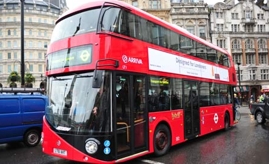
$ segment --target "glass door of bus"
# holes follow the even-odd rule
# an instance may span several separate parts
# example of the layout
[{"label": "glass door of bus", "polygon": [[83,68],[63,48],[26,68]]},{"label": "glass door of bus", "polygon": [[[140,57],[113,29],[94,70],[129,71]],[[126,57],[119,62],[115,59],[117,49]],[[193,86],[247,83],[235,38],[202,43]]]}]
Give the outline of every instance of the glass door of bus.
[{"label": "glass door of bus", "polygon": [[115,103],[113,111],[115,113],[116,117],[114,124],[115,124],[116,142],[116,156],[118,159],[138,153],[147,150],[147,142],[148,136],[147,131],[147,121],[148,115],[147,117],[146,98],[146,77],[141,75],[137,75],[123,74],[118,73],[114,76],[115,84],[114,88],[115,92],[114,96]]},{"label": "glass door of bus", "polygon": [[185,139],[190,139],[196,137],[199,133],[200,135],[200,127],[199,104],[199,83],[195,81],[185,81],[183,82],[184,90],[184,129]]}]

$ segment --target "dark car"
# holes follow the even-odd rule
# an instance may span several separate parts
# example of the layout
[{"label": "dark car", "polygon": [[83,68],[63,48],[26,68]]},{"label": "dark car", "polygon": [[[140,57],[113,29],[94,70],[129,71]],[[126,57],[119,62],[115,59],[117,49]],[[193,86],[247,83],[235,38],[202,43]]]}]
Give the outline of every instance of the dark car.
[{"label": "dark car", "polygon": [[250,104],[250,111],[252,115],[254,115],[255,120],[260,124],[264,124],[267,118],[268,120],[269,118],[269,98],[265,98],[264,102],[262,103],[254,103]]}]

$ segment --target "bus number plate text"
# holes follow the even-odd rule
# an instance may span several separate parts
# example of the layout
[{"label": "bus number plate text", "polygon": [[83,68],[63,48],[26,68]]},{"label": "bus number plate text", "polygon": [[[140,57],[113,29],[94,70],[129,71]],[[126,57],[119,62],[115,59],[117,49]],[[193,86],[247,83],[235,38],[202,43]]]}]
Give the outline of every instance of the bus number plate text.
[{"label": "bus number plate text", "polygon": [[55,154],[64,155],[62,156],[67,156],[67,151],[65,150],[54,148],[53,149],[53,153]]}]

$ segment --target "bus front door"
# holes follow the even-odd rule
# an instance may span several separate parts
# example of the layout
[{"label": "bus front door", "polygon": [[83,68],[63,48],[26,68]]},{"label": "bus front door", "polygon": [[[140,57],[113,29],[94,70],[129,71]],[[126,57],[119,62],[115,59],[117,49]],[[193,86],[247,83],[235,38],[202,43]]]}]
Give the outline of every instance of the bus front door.
[{"label": "bus front door", "polygon": [[191,139],[195,137],[200,134],[200,127],[199,104],[199,87],[198,82],[194,81],[185,81],[183,82],[184,90],[184,129],[185,139]]},{"label": "bus front door", "polygon": [[115,144],[116,159],[120,159],[129,156],[137,154],[148,150],[147,140],[148,138],[147,130],[148,126],[146,106],[146,97],[145,93],[146,89],[146,80],[145,76],[140,75],[126,74],[122,73],[118,73],[113,77],[116,79],[112,79],[116,82],[114,87],[115,92],[115,96],[113,102],[116,102],[113,109],[115,121]]}]

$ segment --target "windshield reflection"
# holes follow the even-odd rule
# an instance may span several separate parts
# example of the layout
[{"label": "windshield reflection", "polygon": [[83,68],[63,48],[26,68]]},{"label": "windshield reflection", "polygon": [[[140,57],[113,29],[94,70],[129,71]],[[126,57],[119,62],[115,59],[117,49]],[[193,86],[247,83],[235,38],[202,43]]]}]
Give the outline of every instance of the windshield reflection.
[{"label": "windshield reflection", "polygon": [[49,82],[48,95],[50,99],[50,105],[46,111],[46,117],[48,121],[56,130],[71,133],[75,133],[102,132],[109,131],[109,124],[110,118],[109,107],[109,79],[109,75],[103,77],[105,82],[100,89],[92,88],[93,74],[91,73],[85,73],[83,74],[78,74],[65,76],[53,77],[49,77]]}]

